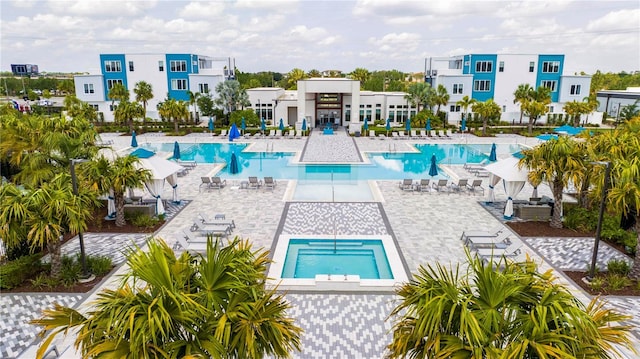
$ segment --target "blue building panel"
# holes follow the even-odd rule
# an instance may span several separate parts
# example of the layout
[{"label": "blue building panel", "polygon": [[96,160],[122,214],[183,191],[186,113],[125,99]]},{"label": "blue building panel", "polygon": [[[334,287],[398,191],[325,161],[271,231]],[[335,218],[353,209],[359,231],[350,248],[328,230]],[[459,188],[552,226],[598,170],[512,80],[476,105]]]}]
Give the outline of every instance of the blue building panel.
[{"label": "blue building panel", "polygon": [[[169,98],[177,100],[188,101],[189,99],[187,92],[189,88],[189,74],[193,73],[192,59],[190,54],[166,54],[167,73],[168,88]],[[175,65],[172,69],[172,64]]]},{"label": "blue building panel", "polygon": [[564,63],[564,55],[538,55],[538,65],[536,77],[536,88],[543,85],[543,81],[555,81],[555,89],[551,93],[551,102],[558,102]]},{"label": "blue building panel", "polygon": [[[497,67],[497,54],[470,54],[469,57],[469,66],[465,66],[473,76],[472,89],[472,98],[478,101],[485,101],[494,98],[495,86]],[[467,60],[467,56],[465,56],[465,63]],[[478,88],[475,86],[478,82]]]},{"label": "blue building panel", "polygon": [[109,101],[108,95],[109,83],[116,81],[121,81],[127,91],[129,89],[127,80],[125,56],[124,54],[100,54],[100,60],[101,72],[103,76],[103,84],[105,91],[105,101]]}]

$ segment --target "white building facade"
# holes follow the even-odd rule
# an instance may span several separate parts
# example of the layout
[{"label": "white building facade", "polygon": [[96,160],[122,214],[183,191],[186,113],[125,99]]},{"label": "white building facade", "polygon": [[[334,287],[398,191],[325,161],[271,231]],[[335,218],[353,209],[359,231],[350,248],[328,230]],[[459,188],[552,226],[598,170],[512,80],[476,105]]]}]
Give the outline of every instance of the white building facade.
[{"label": "white building facade", "polygon": [[554,54],[549,55],[535,54],[468,54],[459,56],[431,58],[425,59],[425,82],[430,83],[434,88],[441,84],[445,86],[450,96],[449,102],[444,110],[448,112],[449,124],[459,120],[462,109],[456,103],[466,96],[481,102],[492,98],[501,108],[502,112],[501,120],[511,122],[518,121],[520,114],[520,105],[514,102],[514,93],[520,84],[529,84],[533,89],[541,86],[548,87],[551,91],[550,113],[563,113],[564,104],[575,100],[581,101],[589,95],[591,76],[564,75],[564,55]]},{"label": "white building facade", "polygon": [[135,101],[135,95],[133,91],[137,82],[144,81],[152,85],[153,97],[147,104],[147,118],[159,119],[157,105],[168,97],[178,100],[189,101],[188,91],[215,94],[214,88],[217,84],[226,80],[235,78],[233,72],[227,69],[233,69],[230,58],[217,58],[193,54],[100,54],[101,75],[78,75],[74,77],[76,94],[78,98],[94,107],[105,121],[114,121],[112,101],[108,97],[108,92],[115,83],[122,83],[129,92],[131,101]]}]

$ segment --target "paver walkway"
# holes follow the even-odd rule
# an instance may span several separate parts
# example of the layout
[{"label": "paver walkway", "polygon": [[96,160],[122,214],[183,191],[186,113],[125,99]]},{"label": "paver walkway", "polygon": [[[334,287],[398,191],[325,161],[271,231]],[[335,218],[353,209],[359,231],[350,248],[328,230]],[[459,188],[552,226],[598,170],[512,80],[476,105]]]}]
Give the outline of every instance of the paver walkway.
[{"label": "paver walkway", "polygon": [[301,162],[324,162],[333,163],[362,162],[362,158],[353,138],[349,136],[344,128],[340,128],[331,135],[324,135],[322,130],[317,130],[311,131],[301,158]]}]

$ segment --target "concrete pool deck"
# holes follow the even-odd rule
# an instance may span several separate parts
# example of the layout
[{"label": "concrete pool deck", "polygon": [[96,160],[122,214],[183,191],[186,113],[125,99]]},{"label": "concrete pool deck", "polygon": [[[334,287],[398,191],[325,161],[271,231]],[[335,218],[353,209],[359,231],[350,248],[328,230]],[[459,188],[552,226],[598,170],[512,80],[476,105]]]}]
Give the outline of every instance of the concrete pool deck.
[{"label": "concrete pool deck", "polygon": [[[490,229],[502,221],[479,203],[484,197],[467,193],[409,192],[399,190],[397,181],[375,181],[383,207],[409,271],[414,273],[419,266],[437,262],[454,265],[466,262],[464,247],[459,239],[463,230]],[[308,293],[290,292],[285,295],[292,304],[291,314],[304,330],[301,353],[293,353],[294,358],[380,358],[384,356],[386,346],[391,340],[391,322],[386,321],[387,316],[396,304],[397,297],[387,293]],[[213,170],[215,165],[200,164],[186,176],[179,179],[179,195],[190,202],[156,234],[171,245],[175,243],[175,233],[193,222],[198,213],[222,213],[236,222],[236,228],[232,234],[251,240],[254,246],[270,249],[278,233],[304,234],[314,226],[296,220],[284,221],[286,201],[291,190],[288,181],[279,181],[273,190],[247,190],[239,188],[240,183],[231,183],[222,190],[200,190],[200,176],[206,176]],[[64,304],[84,309],[95,297],[95,292],[88,294],[2,294],[0,332],[0,357],[32,358],[36,345],[30,345],[38,329],[25,322],[38,315],[41,308],[50,306],[50,302],[62,297]],[[564,268],[568,262],[582,270],[586,261],[584,249],[588,248],[593,238],[581,238],[568,241],[543,238],[520,238],[525,244],[525,252],[541,263],[541,269]],[[345,136],[347,140],[355,142],[358,151],[386,151],[392,144],[396,151],[412,151],[411,143],[499,143],[535,145],[539,140],[517,136],[501,136],[493,138],[457,137],[451,140],[382,140],[363,137],[353,139]],[[633,338],[636,347],[640,349],[640,297],[607,297],[608,305],[632,316]],[[257,152],[268,146],[275,151],[289,152],[302,151],[306,144],[304,139],[251,139]],[[182,141],[209,142],[228,141],[203,135],[192,135],[185,138],[148,135],[140,135],[137,143]],[[126,148],[130,142],[130,137],[104,133],[101,138],[113,140],[115,148]],[[565,282],[579,299],[586,303],[591,298],[556,271],[560,281]],[[57,342],[65,358],[76,358],[71,339]],[[454,176],[473,178],[460,166],[441,166]],[[110,234],[91,235],[89,240],[107,246]],[[528,198],[533,190],[527,185],[518,198]],[[598,258],[617,254],[605,246]],[[322,203],[309,202],[313,210],[323,210]],[[504,191],[498,189],[496,196],[498,201],[505,201]],[[540,195],[550,195],[549,189],[543,186],[538,189]],[[164,196],[171,196],[171,186],[165,186]],[[361,211],[356,216],[371,216],[371,211]],[[103,286],[113,285],[116,275],[112,275],[113,280],[104,282]],[[344,231],[361,232],[361,227]],[[334,139],[344,135],[337,131]]]}]

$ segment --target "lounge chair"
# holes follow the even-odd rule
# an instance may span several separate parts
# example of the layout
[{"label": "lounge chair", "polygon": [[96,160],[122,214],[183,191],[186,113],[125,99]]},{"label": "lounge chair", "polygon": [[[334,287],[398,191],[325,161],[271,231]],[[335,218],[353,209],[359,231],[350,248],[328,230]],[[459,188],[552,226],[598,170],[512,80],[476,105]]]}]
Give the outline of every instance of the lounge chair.
[{"label": "lounge chair", "polygon": [[211,177],[211,181],[210,188],[221,189],[225,187],[226,185],[226,180],[222,180],[220,177],[216,176],[215,177]]},{"label": "lounge chair", "polygon": [[272,128],[269,132],[268,136],[265,137],[269,137],[271,138],[275,137],[276,131],[273,129]]},{"label": "lounge chair", "polygon": [[376,137],[375,130],[369,130],[369,138],[371,139],[375,139]]},{"label": "lounge chair", "polygon": [[448,188],[448,180],[444,179],[439,179],[438,182],[433,184],[433,188],[437,191],[439,192],[442,190],[446,190],[444,189]]},{"label": "lounge chair", "polygon": [[410,134],[411,132],[410,138],[413,139],[419,139],[419,135],[418,135],[416,130],[411,130]]},{"label": "lounge chair", "polygon": [[404,179],[404,180],[400,182],[399,187],[404,191],[413,191],[414,189],[413,184],[413,180],[411,179]]},{"label": "lounge chair", "polygon": [[430,137],[435,138],[439,137],[436,132],[436,130],[431,130],[430,133]]},{"label": "lounge chair", "polygon": [[186,251],[192,253],[205,253],[207,249],[207,242],[205,241],[203,242],[199,240],[191,242],[188,238],[190,237],[193,238],[187,231],[183,231],[183,233],[176,233],[177,242],[173,249],[177,249],[178,244]]},{"label": "lounge chair", "polygon": [[189,170],[195,169],[197,167],[197,163],[196,161],[192,161],[176,160],[176,162],[177,164],[182,166]]},{"label": "lounge chair", "polygon": [[230,231],[233,231],[236,227],[234,220],[226,220],[226,218],[224,214],[217,214],[215,215],[213,220],[211,219],[206,215],[202,213],[199,213],[198,216],[199,220],[201,221],[203,225],[211,225],[228,226],[230,227]]},{"label": "lounge chair", "polygon": [[253,189],[258,189],[261,187],[262,183],[262,181],[260,180],[258,180],[258,178],[254,176],[248,178],[248,188]]},{"label": "lounge chair", "polygon": [[398,138],[401,139],[406,139],[407,137],[404,132],[405,131],[399,131],[398,134]]},{"label": "lounge chair", "polygon": [[470,237],[465,241],[465,245],[471,249],[469,250],[476,250],[499,249],[504,249],[513,243],[510,239],[510,232],[506,231],[501,233],[497,236],[489,237]]},{"label": "lounge chair", "polygon": [[472,183],[471,184],[467,184],[467,187],[469,191],[470,192],[482,191],[482,195],[484,195],[484,187],[482,187],[482,180],[480,179],[474,179]]},{"label": "lounge chair", "polygon": [[386,140],[387,138],[386,134],[378,134],[377,138],[378,137],[381,140]]},{"label": "lounge chair", "polygon": [[479,248],[475,250],[476,255],[486,261],[492,261],[496,258],[504,257],[505,258],[512,258],[516,257],[521,254],[522,242],[513,242],[505,248]]},{"label": "lounge chair", "polygon": [[282,130],[276,130],[275,134],[275,138],[282,138],[283,134],[282,136]]},{"label": "lounge chair", "polygon": [[272,178],[274,177],[264,177],[264,185],[266,189],[274,189],[276,185],[276,181]]},{"label": "lounge chair", "polygon": [[227,131],[228,130],[225,129],[221,130],[221,131],[219,136],[222,137],[226,137],[227,135]]},{"label": "lounge chair", "polygon": [[450,189],[455,192],[460,192],[464,190],[467,190],[468,180],[469,179],[459,179],[457,183],[453,183],[453,181],[450,185]]},{"label": "lounge chair", "polygon": [[426,131],[427,130],[421,130],[420,133],[420,138],[424,139],[428,139],[429,136],[428,135]]},{"label": "lounge chair", "polygon": [[399,137],[399,133],[397,132],[392,132],[392,138],[394,139],[398,139]]},{"label": "lounge chair", "polygon": [[454,137],[453,136],[452,130],[451,129],[447,129],[449,130],[446,130],[446,136],[450,138]]},{"label": "lounge chair", "polygon": [[493,238],[497,237],[503,233],[508,233],[504,225],[500,224],[486,231],[479,230],[465,231],[462,234],[460,240],[466,245],[470,238],[478,237],[489,238]]},{"label": "lounge chair", "polygon": [[295,133],[295,138],[298,139],[302,138],[302,130],[296,130]]},{"label": "lounge chair", "polygon": [[207,188],[213,188],[212,186],[212,182],[211,178],[207,176],[203,176],[202,178],[201,176],[201,184],[199,185],[199,189],[203,186],[205,186]]},{"label": "lounge chair", "polygon": [[209,224],[205,225],[202,221],[194,221],[193,225],[190,228],[191,232],[197,232],[203,235],[223,236],[226,237],[231,234],[231,225],[224,224],[224,225],[213,224]]},{"label": "lounge chair", "polygon": [[440,138],[444,138],[451,139],[445,134],[444,130],[439,130],[438,134]]},{"label": "lounge chair", "polygon": [[419,183],[415,186],[416,191],[424,192],[428,192],[429,191],[430,183],[430,179],[421,179]]}]

